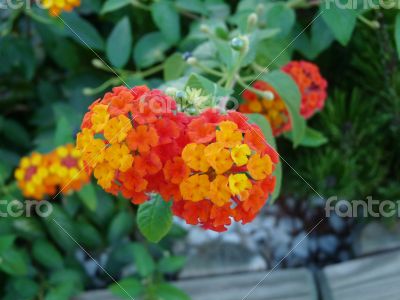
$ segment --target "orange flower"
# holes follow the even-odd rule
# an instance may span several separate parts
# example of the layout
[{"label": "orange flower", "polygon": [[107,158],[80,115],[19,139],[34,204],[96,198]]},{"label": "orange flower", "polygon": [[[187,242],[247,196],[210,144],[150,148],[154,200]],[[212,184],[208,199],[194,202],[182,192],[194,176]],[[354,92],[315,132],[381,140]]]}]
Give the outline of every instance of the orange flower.
[{"label": "orange flower", "polygon": [[199,143],[205,143],[209,142],[215,138],[215,127],[213,124],[209,123],[205,123],[205,119],[199,118],[194,120],[189,124],[188,129],[188,134],[191,141]]},{"label": "orange flower", "polygon": [[131,150],[137,150],[141,153],[149,152],[151,148],[156,146],[158,144],[159,138],[156,130],[151,126],[144,125],[140,125],[135,128],[132,128],[128,134],[127,139],[127,143]]},{"label": "orange flower", "polygon": [[190,170],[185,164],[184,160],[180,157],[176,157],[172,160],[168,160],[163,169],[165,180],[169,181],[175,184],[180,184],[183,180],[189,176]]}]

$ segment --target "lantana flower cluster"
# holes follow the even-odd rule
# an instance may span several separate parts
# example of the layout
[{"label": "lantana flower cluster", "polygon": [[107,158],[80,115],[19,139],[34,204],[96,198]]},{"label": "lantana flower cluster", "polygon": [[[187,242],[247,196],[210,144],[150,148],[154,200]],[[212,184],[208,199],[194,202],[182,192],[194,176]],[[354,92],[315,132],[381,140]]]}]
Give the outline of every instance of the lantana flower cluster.
[{"label": "lantana flower cluster", "polygon": [[135,204],[140,204],[148,199],[148,194],[154,192],[160,192],[164,195],[168,195],[174,192],[169,189],[168,183],[164,180],[163,169],[167,161],[180,154],[186,142],[184,132],[185,124],[190,120],[182,113],[176,113],[176,102],[170,97],[158,90],[150,90],[143,85],[132,89],[124,87],[115,87],[112,92],[106,93],[103,98],[96,101],[89,107],[89,112],[85,115],[82,125],[82,131],[77,134],[77,147],[81,152],[87,170],[94,175],[99,185],[105,190],[114,194],[121,192],[123,196],[130,199]]},{"label": "lantana flower cluster", "polygon": [[15,172],[15,177],[22,192],[25,197],[38,200],[42,200],[47,196],[54,196],[59,191],[64,194],[74,190],[78,190],[89,181],[89,177],[83,170],[83,162],[79,151],[71,144],[58,147],[52,152],[45,154],[35,152],[28,156],[21,159],[18,167]]},{"label": "lantana flower cluster", "polygon": [[[323,109],[327,95],[327,82],[320,73],[318,66],[312,63],[304,61],[292,61],[283,67],[282,71],[290,75],[297,85],[301,94],[301,101],[300,112],[301,116],[308,120],[311,117],[317,112]],[[267,118],[271,125],[274,135],[277,136],[285,132],[290,131],[292,127],[288,111],[284,102],[277,92],[268,83],[261,81],[257,81],[253,84],[253,88],[262,91],[268,91],[273,93],[273,100],[270,100],[265,97],[261,97],[252,91],[246,90],[243,94],[244,103],[240,107],[239,111],[249,113],[261,113]]]},{"label": "lantana flower cluster", "polygon": [[42,0],[41,6],[42,4],[43,8],[48,9],[50,15],[55,16],[59,16],[62,12],[63,11],[69,12],[73,10],[76,7],[80,6],[81,2],[80,0]]},{"label": "lantana flower cluster", "polygon": [[220,232],[226,230],[233,220],[244,224],[252,221],[261,209],[274,189],[275,185],[275,178],[273,172],[279,157],[272,147],[267,144],[258,126],[247,123],[247,119],[240,113],[234,112],[223,115],[210,111],[206,111],[199,116],[194,118],[188,125],[188,134],[190,142],[184,147],[181,157],[171,164],[171,170],[184,170],[178,173],[167,171],[168,177],[179,183],[180,197],[175,200],[172,207],[174,214],[186,220],[187,223],[195,225],[199,224],[205,228]]},{"label": "lantana flower cluster", "polygon": [[235,112],[225,114],[209,109],[198,116],[192,116],[179,112],[175,100],[158,90],[150,90],[143,85],[132,89],[117,87],[91,105],[83,120],[82,129],[77,136],[77,148],[81,151],[86,170],[92,173],[104,190],[114,194],[120,193],[134,204],[140,204],[148,200],[151,193],[159,193],[165,201],[173,201],[172,208],[173,213],[190,224],[217,231],[224,231],[233,220],[247,223],[254,219],[273,191],[275,186],[274,168],[279,156],[266,142],[260,129],[255,125],[250,125],[242,114]]}]

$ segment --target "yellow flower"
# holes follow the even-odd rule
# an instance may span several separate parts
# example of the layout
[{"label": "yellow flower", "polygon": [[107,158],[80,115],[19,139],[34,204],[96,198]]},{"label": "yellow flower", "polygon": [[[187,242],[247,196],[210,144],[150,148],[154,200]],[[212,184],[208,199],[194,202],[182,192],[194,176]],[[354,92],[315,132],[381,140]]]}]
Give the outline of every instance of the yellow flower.
[{"label": "yellow flower", "polygon": [[112,168],[117,169],[123,172],[127,171],[132,165],[134,159],[132,155],[131,156],[130,151],[128,148],[125,144],[113,144],[105,150],[105,158],[108,162]]},{"label": "yellow flower", "polygon": [[262,106],[260,102],[258,101],[251,101],[249,104],[249,110],[250,108],[251,112],[258,113],[262,112]]},{"label": "yellow flower", "polygon": [[180,187],[180,191],[182,195],[183,199],[188,200],[196,202],[200,201],[208,197],[209,192],[210,188],[210,184],[209,179],[207,175],[201,175],[197,174],[187,178],[181,182]]},{"label": "yellow flower", "polygon": [[182,157],[186,165],[192,169],[196,171],[200,171],[205,172],[209,169],[210,166],[204,154],[205,146],[206,145],[200,144],[192,143],[187,145],[186,145],[182,152]]},{"label": "yellow flower", "polygon": [[248,145],[246,144],[242,144],[234,147],[231,151],[231,156],[233,160],[236,164],[238,166],[242,166],[248,163],[248,157],[251,153],[251,151]]},{"label": "yellow flower", "polygon": [[229,187],[233,195],[238,195],[248,190],[252,187],[252,185],[246,174],[231,174],[229,177]]},{"label": "yellow flower", "polygon": [[91,117],[92,129],[97,133],[102,131],[106,125],[109,120],[110,116],[108,112],[108,107],[107,105],[99,104],[100,105],[96,105],[93,109],[93,113]]},{"label": "yellow flower", "polygon": [[77,139],[76,148],[81,151],[84,151],[87,145],[91,144],[92,143],[94,139],[93,134],[94,134],[93,131],[87,128],[84,128],[82,131],[77,134]]},{"label": "yellow flower", "polygon": [[243,137],[241,132],[238,129],[238,128],[237,124],[231,121],[224,121],[219,124],[219,130],[216,131],[216,140],[224,145],[224,147],[233,147],[241,143]]},{"label": "yellow flower", "polygon": [[57,150],[55,150],[57,154],[60,158],[64,158],[67,157],[67,156],[69,153],[68,149],[66,147],[62,146],[59,147],[55,149]]},{"label": "yellow flower", "polygon": [[217,175],[215,179],[211,182],[210,189],[210,194],[209,196],[211,201],[218,206],[222,206],[228,202],[229,202],[230,198],[231,198],[231,194],[230,190],[228,186],[228,178],[222,175]]},{"label": "yellow flower", "polygon": [[108,121],[104,129],[104,136],[111,144],[115,143],[119,143],[123,141],[127,136],[128,132],[131,130],[132,126],[131,122],[128,117],[124,115],[120,115],[117,117],[113,118]]},{"label": "yellow flower", "polygon": [[266,155],[261,158],[259,153],[257,153],[251,157],[248,162],[247,167],[248,170],[252,178],[259,180],[265,179],[266,177],[272,173],[272,168],[273,164],[271,159],[269,155]]},{"label": "yellow flower", "polygon": [[217,174],[221,174],[225,172],[230,169],[233,163],[228,150],[224,148],[222,143],[212,143],[205,148],[204,153],[205,156],[209,164],[213,167]]},{"label": "yellow flower", "polygon": [[99,139],[93,139],[91,143],[85,146],[86,147],[82,153],[82,158],[86,163],[89,167],[94,167],[99,163],[103,162],[104,158],[105,150],[105,144],[103,140]]},{"label": "yellow flower", "polygon": [[97,165],[95,169],[94,170],[94,177],[98,180],[98,184],[105,189],[106,189],[110,188],[115,175],[115,170],[107,163],[102,163],[98,165]]}]

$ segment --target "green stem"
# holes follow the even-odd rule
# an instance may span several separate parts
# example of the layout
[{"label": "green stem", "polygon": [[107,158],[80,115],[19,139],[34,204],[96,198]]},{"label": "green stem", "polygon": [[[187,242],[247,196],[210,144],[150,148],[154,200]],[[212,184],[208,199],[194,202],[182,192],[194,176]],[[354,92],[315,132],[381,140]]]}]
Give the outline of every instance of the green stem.
[{"label": "green stem", "polygon": [[225,75],[222,72],[215,70],[204,65],[198,62],[196,62],[193,66],[197,67],[205,72],[219,77],[223,77]]},{"label": "green stem", "polygon": [[251,66],[253,69],[255,71],[259,73],[265,73],[269,72],[268,68],[265,68],[261,66],[254,62],[251,65]]},{"label": "green stem", "polygon": [[264,99],[265,99],[269,100],[264,92],[254,88],[248,84],[246,84],[244,80],[238,75],[236,78],[239,85],[240,85],[245,89],[250,91],[258,95]]},{"label": "green stem", "polygon": [[164,68],[164,64],[162,63],[144,71],[137,72],[136,74],[142,77],[147,77],[156,73],[160,72]]},{"label": "green stem", "polygon": [[108,88],[108,87],[119,84],[122,81],[118,78],[111,78],[99,86],[95,88],[85,88],[83,91],[84,95],[88,96],[92,96],[102,92]]},{"label": "green stem", "polygon": [[378,21],[374,20],[370,20],[366,18],[362,15],[358,15],[358,18],[360,21],[368,26],[373,29],[379,29],[380,27],[380,23]]}]

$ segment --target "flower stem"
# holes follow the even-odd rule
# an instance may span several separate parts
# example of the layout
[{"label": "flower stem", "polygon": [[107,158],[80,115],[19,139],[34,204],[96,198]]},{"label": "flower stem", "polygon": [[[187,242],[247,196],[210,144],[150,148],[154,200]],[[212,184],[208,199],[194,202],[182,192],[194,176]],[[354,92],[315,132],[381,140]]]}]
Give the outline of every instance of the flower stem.
[{"label": "flower stem", "polygon": [[268,99],[267,98],[264,92],[257,89],[256,89],[250,85],[245,83],[245,81],[238,75],[236,78],[239,85],[240,85],[245,89],[250,91],[256,94],[264,99]]}]

